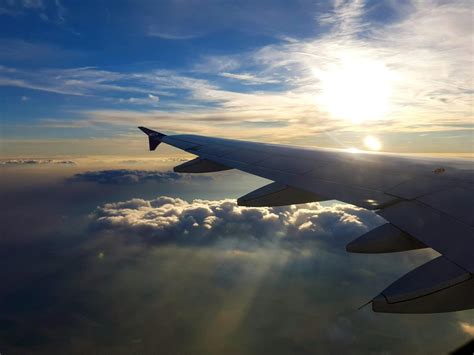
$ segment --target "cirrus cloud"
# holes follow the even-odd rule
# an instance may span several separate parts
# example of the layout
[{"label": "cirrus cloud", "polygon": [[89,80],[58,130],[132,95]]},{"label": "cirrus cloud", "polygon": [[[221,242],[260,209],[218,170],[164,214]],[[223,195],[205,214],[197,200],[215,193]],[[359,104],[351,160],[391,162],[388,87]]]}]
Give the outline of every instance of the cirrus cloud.
[{"label": "cirrus cloud", "polygon": [[[199,56],[191,66],[174,70],[161,68],[131,72],[119,72],[90,67],[55,69],[23,70],[0,66],[0,85],[15,86],[69,95],[94,97],[100,100],[95,106],[65,113],[69,118],[42,119],[40,125],[50,128],[67,122],[73,129],[79,121],[79,127],[92,127],[113,126],[118,129],[128,127],[133,123],[154,126],[158,120],[162,129],[173,131],[226,135],[234,137],[268,140],[306,140],[322,132],[377,132],[381,134],[419,132],[472,131],[472,82],[466,72],[472,65],[471,3],[464,1],[447,3],[436,1],[415,1],[409,6],[387,5],[396,16],[389,22],[377,22],[369,16],[374,7],[370,2],[358,1],[336,1],[330,6],[332,10],[315,14],[315,21],[323,30],[311,38],[283,38],[278,42],[243,52],[220,56]],[[350,70],[358,72],[350,86],[355,91],[366,91],[364,98],[374,92],[374,88],[364,87],[364,79],[379,75],[372,68],[383,68],[390,93],[384,115],[354,125],[333,115],[325,106],[325,82],[332,82],[348,63],[359,64]],[[146,110],[124,109],[123,104],[138,104],[148,106]],[[104,107],[103,100],[120,106]],[[256,122],[255,128],[249,131],[244,128]],[[447,146],[446,141],[440,140],[439,145]],[[429,142],[425,142],[426,149],[432,149]],[[419,149],[416,144],[411,149]]]}]

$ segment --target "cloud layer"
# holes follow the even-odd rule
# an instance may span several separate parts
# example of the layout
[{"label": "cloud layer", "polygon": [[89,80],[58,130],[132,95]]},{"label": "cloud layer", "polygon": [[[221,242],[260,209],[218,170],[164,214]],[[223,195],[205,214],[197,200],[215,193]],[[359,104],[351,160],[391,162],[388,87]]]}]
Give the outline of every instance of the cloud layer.
[{"label": "cloud layer", "polygon": [[45,165],[76,165],[76,162],[72,160],[64,160],[44,159],[7,159],[3,160],[0,160],[0,166],[19,166],[26,165],[24,166]]},{"label": "cloud layer", "polygon": [[159,197],[153,200],[134,199],[127,201],[107,204],[97,209],[93,215],[95,229],[110,230],[126,235],[138,235],[152,242],[170,241],[196,243],[206,243],[224,238],[238,238],[242,241],[276,241],[295,242],[325,240],[329,238],[354,238],[383,223],[382,219],[372,212],[354,206],[343,204],[335,204],[331,206],[324,206],[319,203],[313,203],[297,206],[254,208],[238,206],[235,200],[195,200],[188,202],[178,198],[166,197]]},{"label": "cloud layer", "polygon": [[[315,14],[315,21],[322,31],[311,38],[282,38],[279,42],[236,54],[197,57],[191,66],[173,70],[160,68],[145,71],[121,72],[90,67],[30,70],[0,67],[0,84],[69,95],[96,98],[95,107],[70,112],[74,119],[50,118],[46,117],[40,122],[43,127],[95,128],[110,125],[123,129],[131,124],[155,125],[158,120],[162,130],[225,135],[235,137],[294,140],[307,138],[321,132],[343,131],[354,132],[420,132],[472,130],[472,80],[468,73],[473,64],[472,54],[471,5],[469,1],[450,3],[434,1],[417,1],[405,6],[395,6],[389,2],[383,5],[392,16],[391,21],[376,21],[377,6],[362,0],[335,1],[329,11]],[[339,106],[349,105],[351,94],[375,105],[386,99],[388,103],[370,119],[354,125],[349,119],[334,116],[333,98],[328,98],[328,83],[338,82],[338,73],[348,71],[353,80],[348,85],[352,92],[337,100]],[[382,75],[387,97],[379,98],[377,84]],[[147,108],[137,111],[130,104],[139,104]]]},{"label": "cloud layer", "polygon": [[121,184],[125,185],[149,182],[160,182],[183,181],[183,182],[190,181],[208,181],[213,179],[212,176],[206,175],[196,175],[180,174],[173,172],[168,172],[144,170],[114,169],[116,170],[110,170],[88,171],[83,173],[79,173],[70,178],[69,181],[74,182],[93,182],[101,184],[112,184],[116,185]]},{"label": "cloud layer", "polygon": [[[375,353],[446,353],[465,342],[468,335],[460,329],[460,322],[470,324],[472,311],[421,316],[375,314],[368,308],[356,309],[404,273],[434,257],[427,251],[373,255],[350,254],[344,251],[345,244],[382,222],[374,213],[342,204],[318,203],[278,208],[244,208],[223,197],[243,192],[235,190],[236,180],[218,179],[202,183],[191,196],[183,195],[183,190],[194,185],[172,180],[153,187],[136,184],[58,183],[53,176],[47,175],[48,186],[29,173],[27,182],[15,179],[15,186],[2,184],[2,246],[0,250],[0,324],[0,342],[7,353],[49,354],[54,353],[80,354],[87,353],[142,354],[155,353],[157,348],[166,353],[221,354],[265,353],[280,354],[314,354],[315,350],[325,353],[366,354],[369,348]],[[200,196],[218,188],[221,195],[205,200],[191,200],[195,196]],[[51,169],[62,177],[65,169]],[[182,196],[152,198],[158,194]]]}]

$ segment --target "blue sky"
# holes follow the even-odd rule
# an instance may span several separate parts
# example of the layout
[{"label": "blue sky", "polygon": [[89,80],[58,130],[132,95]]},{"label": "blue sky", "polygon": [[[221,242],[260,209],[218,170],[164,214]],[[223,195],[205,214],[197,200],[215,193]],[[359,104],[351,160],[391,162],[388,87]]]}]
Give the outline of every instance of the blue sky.
[{"label": "blue sky", "polygon": [[[122,147],[124,139],[139,142],[136,125],[147,125],[162,130],[309,145],[363,148],[363,138],[369,135],[381,139],[383,150],[426,152],[472,152],[472,6],[469,2],[409,1],[258,1],[125,1],[103,2],[86,1],[0,0],[0,93],[3,99],[0,110],[3,138],[20,145],[25,142],[41,144],[53,140],[64,145],[67,139],[78,139],[84,147],[99,136],[115,144],[119,154],[131,153]],[[4,154],[15,154],[15,145],[2,149]]]}]

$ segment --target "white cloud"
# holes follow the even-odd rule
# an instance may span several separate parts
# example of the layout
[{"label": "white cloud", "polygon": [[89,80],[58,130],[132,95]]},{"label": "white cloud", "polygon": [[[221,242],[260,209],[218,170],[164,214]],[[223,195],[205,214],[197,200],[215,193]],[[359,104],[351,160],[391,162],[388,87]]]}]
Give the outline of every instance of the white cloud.
[{"label": "white cloud", "polygon": [[138,105],[149,105],[156,106],[159,102],[159,97],[155,95],[149,94],[147,96],[143,97],[131,97],[126,99],[122,98],[115,100],[111,100],[121,103],[133,104]]},{"label": "white cloud", "polygon": [[235,73],[223,72],[219,74],[220,76],[228,78],[242,81],[245,83],[256,85],[257,84],[271,84],[278,83],[279,81],[271,78],[259,77],[254,75],[250,73]]},{"label": "white cloud", "polygon": [[[51,69],[34,72],[9,71],[4,66],[0,73],[0,84],[74,95],[93,95],[112,102],[156,106],[158,96],[168,96],[168,100],[160,101],[160,109],[122,111],[110,109],[96,109],[78,112],[85,125],[112,125],[129,126],[131,121],[154,126],[158,119],[161,128],[167,130],[210,134],[214,132],[240,138],[258,137],[262,140],[289,140],[299,137],[309,139],[319,132],[335,131],[366,132],[377,134],[392,132],[416,132],[472,129],[472,77],[469,72],[473,65],[473,34],[471,30],[471,2],[441,3],[434,1],[416,1],[408,11],[402,6],[397,20],[386,24],[371,22],[366,16],[369,9],[363,0],[335,1],[331,13],[317,15],[316,19],[327,31],[314,38],[285,40],[277,44],[264,46],[253,51],[236,55],[207,57],[194,64],[191,71],[154,70],[147,72],[123,73],[100,70],[95,68]],[[333,81],[332,75],[347,63],[379,63],[386,76],[388,105],[376,110],[360,110],[361,114],[368,113],[375,117],[357,124],[335,116],[324,103],[325,82]],[[364,72],[354,76],[353,90],[367,96],[380,90],[366,87],[374,80],[364,83],[364,75],[370,76],[370,66],[362,65]],[[245,90],[226,88],[223,78],[245,85]],[[129,98],[119,99],[108,97],[112,93],[131,93]],[[341,106],[348,105],[347,98],[336,97]],[[242,128],[257,122],[263,127],[253,126],[251,131]],[[369,105],[378,98],[368,96],[364,101]],[[267,84],[264,91],[252,84]]]},{"label": "white cloud", "polygon": [[[170,93],[157,89],[153,79],[147,80],[148,74],[142,73],[123,73],[101,70],[94,67],[84,67],[65,69],[21,70],[4,66],[0,66],[0,86],[14,86],[66,95],[81,96],[95,96],[103,98],[105,100],[111,100],[110,93],[137,93],[146,95],[140,98],[132,97],[123,101],[128,100],[133,103],[135,102],[143,104],[156,104],[159,100],[159,95],[170,95]],[[11,45],[9,53],[0,54],[8,58],[13,59],[21,55],[23,46],[25,46],[26,52],[35,51],[44,51],[46,56],[52,55],[53,50],[48,47],[38,46],[25,42],[18,43],[18,42],[7,41],[7,45]],[[116,102],[120,102],[120,99],[113,98]],[[146,87],[147,83],[149,88]]]},{"label": "white cloud", "polygon": [[319,203],[313,203],[297,206],[258,208],[242,207],[237,205],[235,200],[195,200],[188,202],[178,198],[166,197],[159,197],[153,200],[134,199],[129,201],[107,204],[97,209],[93,215],[93,226],[100,230],[112,230],[119,233],[139,235],[150,241],[156,242],[173,240],[178,242],[203,243],[223,238],[236,237],[243,241],[265,240],[295,242],[324,240],[326,238],[355,237],[382,223],[382,219],[372,212],[354,206],[343,204],[335,204],[331,206],[324,206]]}]

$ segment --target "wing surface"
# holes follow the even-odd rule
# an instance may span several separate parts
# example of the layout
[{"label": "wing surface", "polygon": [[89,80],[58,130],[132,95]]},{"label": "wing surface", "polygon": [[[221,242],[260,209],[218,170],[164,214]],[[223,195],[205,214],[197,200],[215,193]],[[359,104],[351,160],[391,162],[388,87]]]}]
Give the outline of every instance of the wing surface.
[{"label": "wing surface", "polygon": [[352,252],[391,252],[430,247],[439,252],[442,256],[423,265],[396,281],[372,301],[374,311],[408,313],[443,312],[474,307],[474,173],[472,161],[443,160],[431,158],[418,158],[391,154],[362,152],[354,153],[342,150],[297,147],[190,135],[165,135],[148,129],[140,128],[155,139],[193,154],[199,157],[174,168],[180,172],[208,172],[231,169],[237,169],[275,182],[250,193],[238,200],[239,204],[249,206],[269,206],[335,199],[375,211],[389,222],[351,242],[347,249]]}]

